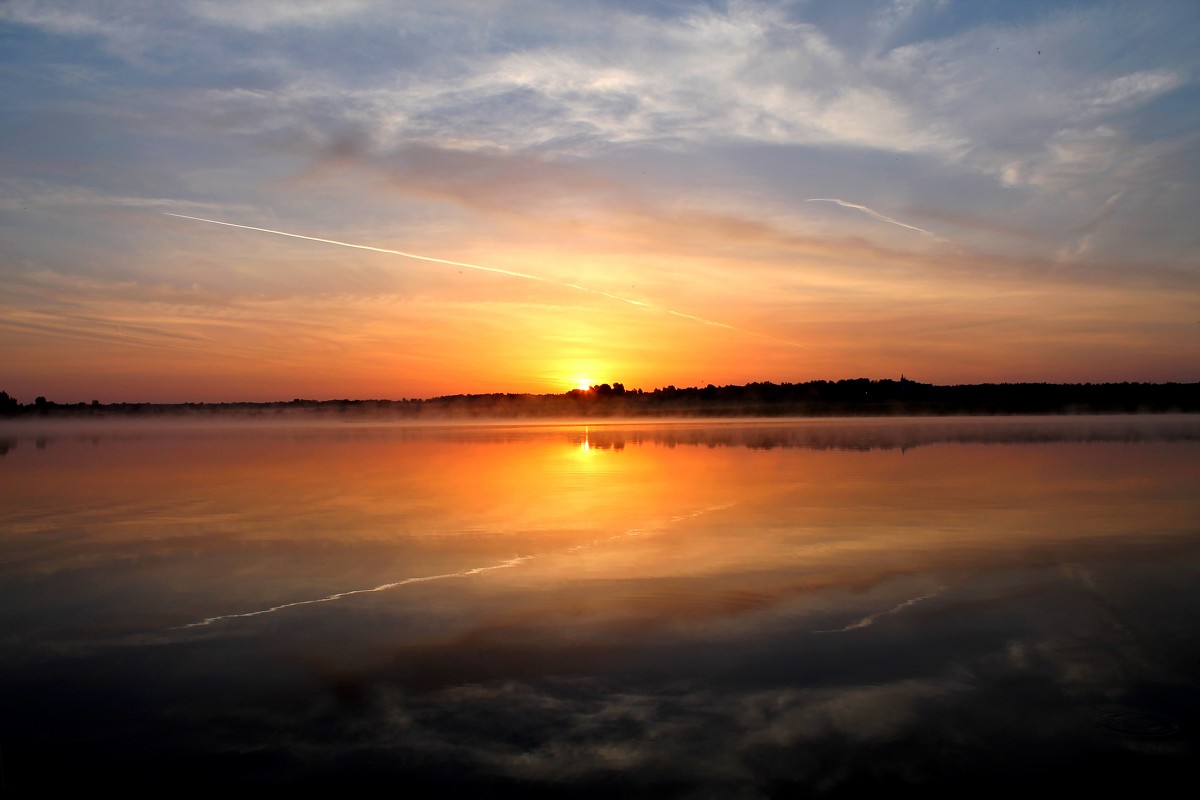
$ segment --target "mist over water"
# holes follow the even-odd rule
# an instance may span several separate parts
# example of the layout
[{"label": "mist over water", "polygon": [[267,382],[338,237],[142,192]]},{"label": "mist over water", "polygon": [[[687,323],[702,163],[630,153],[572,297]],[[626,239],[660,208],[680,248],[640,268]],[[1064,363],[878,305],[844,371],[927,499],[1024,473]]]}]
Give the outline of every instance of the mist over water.
[{"label": "mist over water", "polygon": [[303,424],[17,424],[0,429],[0,741],[5,785],[23,793],[73,779],[57,767],[67,762],[103,783],[393,788],[419,792],[456,788],[477,793],[764,797],[910,787],[933,793],[1040,783],[1133,787],[1185,772],[1196,756],[1200,588],[1200,420],[1186,416],[485,425]]}]

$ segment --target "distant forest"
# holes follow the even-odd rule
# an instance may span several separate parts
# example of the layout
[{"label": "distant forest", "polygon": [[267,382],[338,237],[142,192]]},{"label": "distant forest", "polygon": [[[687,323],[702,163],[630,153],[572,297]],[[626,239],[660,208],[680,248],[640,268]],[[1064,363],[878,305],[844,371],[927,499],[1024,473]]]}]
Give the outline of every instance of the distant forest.
[{"label": "distant forest", "polygon": [[1094,384],[1002,383],[939,386],[903,379],[859,379],[794,383],[761,382],[739,385],[627,390],[620,382],[557,394],[480,394],[394,400],[297,400],[273,402],[187,403],[57,403],[41,397],[24,404],[0,391],[0,417],[55,417],[222,414],[375,416],[404,419],[570,417],[730,417],[1024,414],[1200,412],[1200,383],[1098,383]]}]

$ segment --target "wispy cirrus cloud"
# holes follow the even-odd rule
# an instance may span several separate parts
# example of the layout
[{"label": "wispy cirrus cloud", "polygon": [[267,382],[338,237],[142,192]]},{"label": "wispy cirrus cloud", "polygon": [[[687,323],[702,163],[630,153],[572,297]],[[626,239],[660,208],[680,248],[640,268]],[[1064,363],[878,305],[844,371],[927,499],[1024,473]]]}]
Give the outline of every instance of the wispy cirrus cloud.
[{"label": "wispy cirrus cloud", "polygon": [[27,209],[31,207],[61,208],[68,207],[115,207],[133,209],[160,210],[172,209],[217,212],[246,212],[252,208],[243,204],[210,202],[182,198],[126,196],[107,194],[92,187],[77,185],[9,179],[0,181],[0,209],[7,210]]},{"label": "wispy cirrus cloud", "polygon": [[321,0],[265,0],[250,4],[225,0],[195,0],[186,4],[187,12],[195,17],[219,25],[258,32],[280,27],[314,28],[385,11],[385,4],[372,0],[339,0],[335,3],[325,2]]}]

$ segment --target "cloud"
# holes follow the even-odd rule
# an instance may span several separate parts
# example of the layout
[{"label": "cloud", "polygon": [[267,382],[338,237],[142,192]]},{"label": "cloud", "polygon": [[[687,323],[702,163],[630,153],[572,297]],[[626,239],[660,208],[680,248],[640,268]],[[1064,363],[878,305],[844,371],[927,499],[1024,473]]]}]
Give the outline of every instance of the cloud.
[{"label": "cloud", "polygon": [[[854,65],[854,54],[842,52],[815,25],[795,22],[774,6],[738,3],[725,12],[701,7],[676,17],[653,17],[608,9],[565,15],[548,8],[565,37],[525,43],[543,21],[530,11],[499,18],[500,10],[463,9],[463,23],[452,27],[441,13],[353,4],[256,4],[252,10],[210,2],[185,7],[197,18],[252,31],[303,24],[326,46],[300,54],[286,37],[263,41],[250,53],[208,38],[174,18],[139,13],[139,6],[116,6],[103,16],[86,4],[61,8],[23,2],[9,13],[13,20],[61,34],[97,37],[115,51],[139,53],[139,63],[174,60],[180,49],[204,60],[215,73],[249,64],[275,74],[279,86],[255,102],[305,116],[314,104],[369,118],[373,136],[471,148],[548,148],[566,155],[635,142],[674,148],[730,139],[793,144],[828,143],[908,151],[945,148],[950,143],[940,123],[931,128],[912,115],[898,93],[879,86]],[[368,70],[349,53],[338,57],[340,22],[367,25],[376,30],[405,30],[420,59],[404,58],[397,68]],[[472,24],[504,29],[491,40],[471,34]],[[234,100],[237,89],[207,92],[209,103]],[[446,50],[446,36],[460,48]]]},{"label": "cloud", "polygon": [[[535,186],[555,191],[560,202],[577,203],[570,171],[587,162],[603,163],[620,149],[659,149],[702,159],[707,149],[736,142],[757,147],[814,148],[841,160],[852,147],[928,160],[929,192],[938,192],[937,178],[964,170],[981,173],[1011,187],[1028,187],[1057,195],[1057,215],[1076,213],[1076,219],[1055,219],[1052,226],[1031,225],[1003,242],[1033,248],[1044,238],[1049,257],[1066,246],[1055,231],[1077,226],[1091,213],[1088,202],[1078,209],[1063,193],[1083,188],[1106,197],[1118,190],[1107,175],[1119,165],[1143,164],[1158,145],[1129,136],[1124,115],[1187,83],[1181,69],[1150,66],[1115,75],[1076,69],[1064,61],[1091,37],[1107,37],[1116,24],[1085,10],[1062,11],[1007,26],[983,24],[891,47],[891,33],[861,44],[837,39],[811,22],[799,22],[779,7],[745,3],[722,10],[699,8],[677,16],[652,17],[619,11],[594,19],[586,10],[573,18],[553,17],[558,36],[528,39],[530,18],[518,13],[501,22],[490,12],[476,12],[491,24],[491,36],[476,36],[440,17],[405,11],[404,26],[414,32],[410,47],[427,56],[419,67],[409,60],[393,69],[367,71],[302,59],[277,44],[270,50],[279,85],[255,90],[210,88],[187,100],[222,130],[256,138],[269,147],[304,141],[308,147],[330,147],[353,136],[360,153],[378,161],[405,152],[409,177],[437,172],[444,190],[486,203],[484,184],[454,186],[448,179],[474,156],[485,162],[502,153],[550,171]],[[895,31],[930,13],[896,6],[880,18],[880,30]],[[425,51],[434,29],[465,49]],[[880,207],[873,190],[855,193],[864,207]],[[315,27],[316,35],[335,43],[338,28]],[[473,179],[493,182],[500,176],[475,171]],[[383,12],[379,27],[399,22]],[[1040,56],[1030,43],[1049,41]]]},{"label": "cloud", "polygon": [[1117,205],[1125,192],[1119,191],[1107,198],[1099,210],[1080,230],[1081,236],[1073,247],[1060,251],[1060,259],[1068,261],[1076,260],[1089,253],[1092,248],[1097,231],[1110,219],[1115,212]]},{"label": "cloud", "polygon": [[1178,88],[1184,83],[1183,77],[1175,71],[1164,69],[1137,72],[1119,77],[1099,85],[1088,88],[1081,99],[1084,105],[1099,110],[1105,110],[1147,102],[1158,96]]},{"label": "cloud", "polygon": [[224,26],[257,32],[261,32],[280,27],[297,27],[316,28],[376,13],[380,10],[381,4],[370,0],[339,0],[335,2],[324,2],[320,0],[264,0],[249,4],[224,0],[201,0],[187,4],[187,11],[199,19]]},{"label": "cloud", "polygon": [[[1045,14],[1015,26],[981,25],[892,47],[893,34],[936,11],[917,12],[921,4],[893,3],[870,18],[879,30],[865,43],[839,39],[781,6],[738,2],[722,10],[706,7],[656,17],[620,10],[583,8],[570,15],[553,6],[517,11],[506,6],[464,7],[458,23],[437,12],[375,4],[261,3],[252,8],[201,1],[185,7],[192,16],[247,31],[304,25],[319,46],[301,53],[288,37],[267,39],[249,55],[204,39],[191,30],[173,34],[172,46],[194,51],[217,69],[254,62],[275,75],[276,86],[247,94],[225,87],[201,91],[199,107],[216,119],[239,115],[277,130],[356,125],[376,144],[391,148],[418,143],[461,150],[535,151],[567,158],[633,145],[689,150],[729,140],[788,146],[860,147],[894,153],[921,154],[1019,181],[1022,171],[1010,165],[1066,131],[1110,124],[1106,119],[1183,86],[1188,79],[1179,69],[1150,65],[1113,76],[1071,69],[1065,60],[1090,38],[1114,35],[1117,25],[1098,10],[1078,9]],[[174,50],[156,50],[150,33],[175,21],[119,5],[107,16],[84,4],[62,8],[26,2],[10,9],[10,18],[56,32],[143,41],[148,58],[175,59]],[[371,69],[344,51],[342,23],[405,32],[405,56],[394,64]],[[556,37],[537,35],[540,13],[554,21]]]},{"label": "cloud", "polygon": [[[1185,80],[1178,70],[1159,66],[1112,76],[1113,65],[1102,60],[1111,41],[1121,38],[1121,27],[1146,27],[1147,19],[1131,18],[1132,8],[1119,6],[1106,12],[1099,9],[1059,10],[1019,26],[980,25],[943,38],[916,42],[873,56],[871,71],[913,82],[908,97],[923,117],[947,122],[971,145],[959,154],[964,163],[1000,175],[1005,168],[992,162],[1001,153],[1041,152],[1049,141],[1072,130],[1115,126],[1122,113],[1182,86]],[[1158,55],[1168,59],[1172,44],[1165,40],[1162,54],[1140,54],[1142,63]]]}]

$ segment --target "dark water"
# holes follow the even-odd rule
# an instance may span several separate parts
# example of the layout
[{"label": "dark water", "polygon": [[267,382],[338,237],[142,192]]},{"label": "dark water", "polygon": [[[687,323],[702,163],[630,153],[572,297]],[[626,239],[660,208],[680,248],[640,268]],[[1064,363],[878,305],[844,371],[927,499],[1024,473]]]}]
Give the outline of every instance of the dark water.
[{"label": "dark water", "polygon": [[844,795],[908,789],[932,795],[1009,793],[1034,787],[1151,792],[1193,771],[1200,710],[1200,419],[1115,417],[592,425],[410,427],[327,424],[58,425],[0,427],[0,772],[7,795],[34,796],[64,785],[178,792],[235,787],[326,793],[368,788],[410,794],[737,797]]}]

